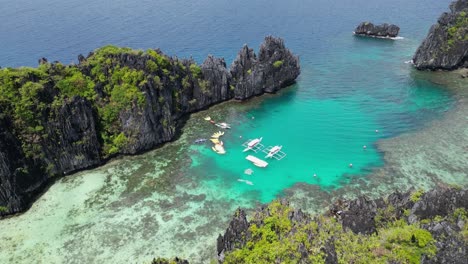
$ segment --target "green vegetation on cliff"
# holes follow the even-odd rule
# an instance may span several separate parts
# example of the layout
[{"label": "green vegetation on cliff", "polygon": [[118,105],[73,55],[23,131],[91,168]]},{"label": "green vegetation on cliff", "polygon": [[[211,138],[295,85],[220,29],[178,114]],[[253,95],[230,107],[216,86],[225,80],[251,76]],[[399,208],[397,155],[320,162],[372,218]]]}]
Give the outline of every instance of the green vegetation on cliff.
[{"label": "green vegetation on cliff", "polygon": [[0,70],[0,106],[2,118],[10,116],[15,127],[14,130],[18,133],[19,138],[22,142],[23,149],[26,155],[30,157],[39,157],[41,154],[36,144],[45,134],[43,123],[41,122],[46,114],[47,102],[43,97],[44,90],[47,83],[46,77],[47,75],[42,68],[34,69],[35,68],[23,67],[25,68],[13,69],[6,68]]},{"label": "green vegetation on cliff", "polygon": [[448,37],[448,43],[449,47],[453,46],[456,42],[461,42],[468,41],[468,14],[464,11],[463,11],[459,13],[453,26],[449,27],[447,32],[448,32],[449,39]]},{"label": "green vegetation on cliff", "polygon": [[[48,122],[54,122],[52,113],[64,106],[74,97],[78,96],[90,101],[99,121],[98,131],[102,142],[102,155],[106,157],[117,153],[126,147],[132,135],[123,133],[120,118],[123,113],[130,111],[141,113],[147,104],[147,97],[145,93],[145,85],[150,84],[160,92],[165,86],[175,89],[172,94],[175,111],[181,111],[180,101],[181,97],[177,87],[181,87],[186,90],[190,88],[194,82],[198,83],[204,93],[208,90],[207,83],[201,80],[202,76],[201,69],[197,64],[192,63],[187,66],[177,59],[171,59],[157,50],[142,51],[108,45],[95,51],[78,65],[64,65],[60,63],[52,63],[44,62],[36,68],[25,67],[14,69],[10,68],[0,69],[0,107],[2,116],[11,118],[14,125],[14,130],[21,141],[24,151],[28,157],[39,158],[43,156],[40,144],[47,135],[45,128]],[[167,98],[164,94],[160,93],[157,100],[162,106],[168,102]],[[197,100],[192,100],[191,105],[195,104]]]},{"label": "green vegetation on cliff", "polygon": [[283,61],[282,60],[278,60],[274,62],[273,65],[275,68],[278,68],[282,66],[283,65]]},{"label": "green vegetation on cliff", "polygon": [[426,69],[433,70],[441,69],[446,70],[453,70],[466,67],[468,60],[466,54],[466,50],[468,50],[468,0],[456,0],[450,4],[450,11],[442,13],[437,22],[431,27],[427,36],[421,44],[413,57],[413,62],[416,68],[420,70]]},{"label": "green vegetation on cliff", "polygon": [[[421,229],[419,224],[408,224],[402,220],[388,222],[385,226],[378,228],[377,233],[369,236],[354,233],[349,230],[343,230],[342,225],[334,218],[322,216],[309,221],[293,222],[288,217],[293,210],[291,207],[282,204],[277,200],[268,205],[269,215],[256,215],[249,230],[252,234],[245,246],[226,255],[225,263],[274,263],[278,262],[285,263],[298,263],[302,253],[299,248],[308,255],[308,262],[313,263],[325,263],[325,255],[321,249],[328,244],[334,246],[339,263],[387,263],[391,261],[397,261],[403,263],[419,263],[421,255],[433,256],[436,251],[433,237],[428,231]],[[263,223],[260,225],[254,224],[258,222]]]},{"label": "green vegetation on cliff", "polygon": [[457,188],[442,188],[426,192],[419,190],[405,193],[395,192],[387,197],[372,200],[364,196],[354,200],[338,200],[330,206],[328,213],[322,215],[314,216],[291,207],[286,200],[276,200],[253,211],[247,221],[247,213],[241,209],[237,209],[224,235],[220,235],[217,240],[218,259],[212,261],[227,264],[307,263],[403,263],[407,264],[426,263],[465,263],[468,255],[468,218],[467,205],[468,191]]},{"label": "green vegetation on cliff", "polygon": [[185,260],[184,260],[177,258],[172,259],[160,258],[154,258],[150,264],[187,264],[189,263]]}]

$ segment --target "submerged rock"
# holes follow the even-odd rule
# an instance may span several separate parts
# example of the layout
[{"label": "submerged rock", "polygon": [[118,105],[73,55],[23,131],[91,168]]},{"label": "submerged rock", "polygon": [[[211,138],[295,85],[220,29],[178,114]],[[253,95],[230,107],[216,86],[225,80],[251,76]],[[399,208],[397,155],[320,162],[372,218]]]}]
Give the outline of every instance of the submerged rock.
[{"label": "submerged rock", "polygon": [[380,25],[374,25],[373,23],[369,22],[363,22],[358,25],[354,31],[354,34],[362,36],[378,37],[385,38],[392,38],[397,37],[400,29],[399,27],[393,24],[389,24],[385,23]]},{"label": "submerged rock", "polygon": [[464,67],[468,67],[468,0],[459,0],[450,4],[450,12],[446,12],[441,15],[436,24],[431,27],[427,36],[417,50],[413,58],[413,62],[416,68],[422,70],[424,69],[433,70],[441,69],[446,70],[452,70]]}]

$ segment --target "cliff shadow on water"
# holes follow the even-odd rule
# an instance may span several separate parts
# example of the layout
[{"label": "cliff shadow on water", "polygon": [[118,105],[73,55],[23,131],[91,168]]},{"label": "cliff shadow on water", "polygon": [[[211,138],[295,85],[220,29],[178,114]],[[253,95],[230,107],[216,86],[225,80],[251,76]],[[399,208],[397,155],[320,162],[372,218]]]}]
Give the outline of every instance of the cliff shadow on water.
[{"label": "cliff shadow on water", "polygon": [[299,59],[286,48],[282,39],[268,36],[261,45],[258,55],[245,44],[228,70],[224,59],[210,56],[199,66],[194,60],[167,56],[159,50],[140,51],[112,46],[106,46],[90,53],[87,57],[78,56],[78,65],[64,65],[58,62],[49,63],[45,58],[39,59],[39,68],[6,68],[0,70],[0,176],[0,216],[20,212],[26,209],[51,179],[80,170],[97,166],[118,155],[138,154],[177,138],[189,114],[230,99],[243,100],[265,93],[273,93],[293,83],[300,72]]}]

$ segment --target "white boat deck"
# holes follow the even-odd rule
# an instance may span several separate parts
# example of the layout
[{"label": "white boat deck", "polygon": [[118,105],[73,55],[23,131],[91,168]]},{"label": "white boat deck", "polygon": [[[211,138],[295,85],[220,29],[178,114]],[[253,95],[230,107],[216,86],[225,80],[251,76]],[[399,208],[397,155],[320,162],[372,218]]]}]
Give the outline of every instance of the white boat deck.
[{"label": "white boat deck", "polygon": [[[278,160],[279,160],[283,159],[286,155],[286,153],[284,153],[284,152],[280,150],[281,151],[279,151],[272,156],[274,158]],[[263,152],[267,154],[268,154],[273,147],[274,146],[268,146],[267,148],[263,149],[262,153]]]},{"label": "white boat deck", "polygon": [[250,155],[249,155],[245,158],[250,161],[256,166],[260,167],[264,167],[268,166],[268,163],[267,162],[260,159],[254,156]]},{"label": "white boat deck", "polygon": [[[260,143],[258,143],[254,146],[251,148],[249,149],[255,152],[256,154],[259,151],[263,150],[265,147],[264,145],[259,142]],[[249,139],[249,140],[243,143],[242,146],[246,148],[248,148],[248,143],[252,141],[252,139]]]}]

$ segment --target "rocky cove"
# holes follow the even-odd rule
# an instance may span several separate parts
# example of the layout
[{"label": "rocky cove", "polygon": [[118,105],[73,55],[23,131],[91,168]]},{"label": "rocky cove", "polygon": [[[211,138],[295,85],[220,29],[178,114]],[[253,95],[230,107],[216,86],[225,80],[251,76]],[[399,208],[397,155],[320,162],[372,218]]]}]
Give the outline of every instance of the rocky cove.
[{"label": "rocky cove", "polygon": [[[415,132],[378,141],[379,150],[385,153],[385,166],[374,170],[369,177],[347,176],[353,179],[342,188],[326,189],[314,184],[300,182],[284,191],[287,199],[276,200],[269,204],[259,206],[255,195],[222,196],[231,189],[224,185],[218,190],[198,187],[204,184],[203,178],[185,168],[207,160],[196,160],[199,148],[185,147],[183,142],[192,142],[197,135],[213,132],[201,125],[194,125],[206,115],[247,123],[250,128],[258,128],[254,121],[245,122],[252,114],[251,110],[244,111],[244,105],[255,108],[265,98],[291,97],[290,89],[284,89],[277,94],[253,98],[241,104],[232,100],[221,105],[222,98],[206,111],[190,110],[192,118],[176,108],[186,109],[196,102],[189,95],[185,103],[177,104],[181,94],[161,95],[160,87],[141,90],[138,73],[118,66],[122,51],[137,62],[146,53],[113,47],[105,47],[86,57],[80,55],[80,71],[83,76],[72,70],[66,71],[57,62],[54,70],[68,78],[58,78],[54,72],[49,80],[66,96],[59,98],[45,117],[49,119],[65,118],[71,122],[56,125],[54,130],[70,132],[73,138],[64,148],[74,150],[89,134],[88,124],[93,124],[97,147],[89,143],[84,153],[97,153],[101,167],[64,178],[59,170],[51,179],[59,179],[26,214],[4,220],[0,234],[2,238],[0,260],[7,262],[26,263],[33,259],[56,263],[125,262],[147,262],[154,256],[178,256],[192,263],[223,262],[257,263],[287,260],[330,263],[356,261],[402,263],[408,262],[439,263],[463,262],[466,256],[466,189],[441,187],[426,193],[420,190],[403,191],[412,186],[425,189],[451,182],[466,184],[466,95],[465,82],[458,85],[461,89],[455,92],[457,106],[442,118]],[[15,103],[14,109],[7,109],[17,120],[0,119],[2,132],[1,149],[16,144],[12,155],[25,156],[25,162],[38,161],[38,172],[54,170],[43,165],[40,151],[23,146],[21,142],[41,142],[44,126],[41,112],[39,123],[23,124],[32,120],[24,110],[33,105],[41,106],[42,97],[35,101],[8,99]],[[158,104],[157,108],[172,100],[169,111],[157,114],[171,118],[172,140],[180,138],[171,144],[156,143],[157,149],[138,156],[122,156],[145,151],[145,144],[151,141],[148,133],[141,140],[134,130],[153,120],[140,103],[148,98],[147,90]],[[156,66],[150,62],[129,64],[158,71],[152,82],[167,84],[169,88],[181,78],[179,87],[184,87],[184,75],[193,86],[203,90],[205,77],[191,60],[171,80],[172,69],[166,66],[162,53],[147,51]],[[90,90],[79,91],[79,97],[66,97],[74,92],[66,83],[80,84],[82,88],[92,87],[109,76],[110,81],[102,81],[96,94]],[[436,76],[458,82],[463,80],[457,75],[447,75],[443,72],[411,73],[416,75],[423,74],[426,80]],[[36,96],[37,87],[30,84],[16,94],[22,100]],[[222,72],[227,72],[227,84],[235,83],[232,72],[234,65],[229,69],[224,65]],[[14,170],[15,175],[25,177],[35,168]],[[171,261],[157,258],[154,263],[188,263],[180,258]],[[75,157],[49,151],[46,155],[64,156],[64,165]],[[128,94],[110,90],[116,84],[124,84]],[[226,97],[235,99],[230,86],[220,85],[222,92],[228,91]],[[259,61],[258,56],[243,48],[244,57]],[[200,174],[212,178],[225,178],[202,169]],[[255,78],[246,81],[250,70],[245,66],[244,83],[256,83]],[[23,160],[12,157],[7,162],[21,166]],[[63,142],[62,136],[57,132],[49,141]],[[123,103],[123,109],[105,106],[117,102]],[[48,70],[50,63],[41,59],[41,67]],[[27,133],[18,136],[16,128],[24,128]],[[255,93],[241,87],[239,94]],[[138,147],[128,149],[130,138]],[[307,75],[324,73],[306,69]],[[444,87],[444,80],[430,80]],[[271,115],[285,102],[279,101]],[[240,114],[229,109],[232,104],[236,107]],[[388,196],[390,189],[402,190]],[[103,50],[112,58],[108,61],[103,55]],[[85,116],[76,121],[69,116]],[[330,87],[317,84],[321,91]],[[295,174],[301,174],[299,166],[294,169]],[[312,212],[327,210],[324,215]],[[167,57],[171,65],[176,58]],[[320,115],[310,110],[307,115]],[[227,171],[221,171],[229,176],[236,176]],[[144,114],[144,122],[136,122]],[[206,165],[216,167],[212,161]],[[237,143],[233,138],[226,142]],[[273,64],[283,64],[272,59]],[[255,114],[257,122],[262,117]],[[164,118],[159,121],[164,128]],[[33,78],[45,78],[39,74]],[[301,68],[304,77],[304,62]]]},{"label": "rocky cove", "polygon": [[168,57],[158,50],[139,51],[111,46],[106,46],[91,53],[86,57],[79,55],[79,64],[66,66],[58,62],[50,63],[45,59],[41,59],[39,68],[0,69],[0,110],[0,216],[24,211],[50,179],[98,165],[119,154],[137,154],[173,140],[184,123],[186,115],[230,99],[243,100],[266,92],[273,93],[294,82],[300,72],[299,59],[286,48],[282,39],[268,36],[260,47],[258,55],[248,46],[243,47],[228,70],[224,59],[209,56],[202,65],[197,65],[193,60]]}]

